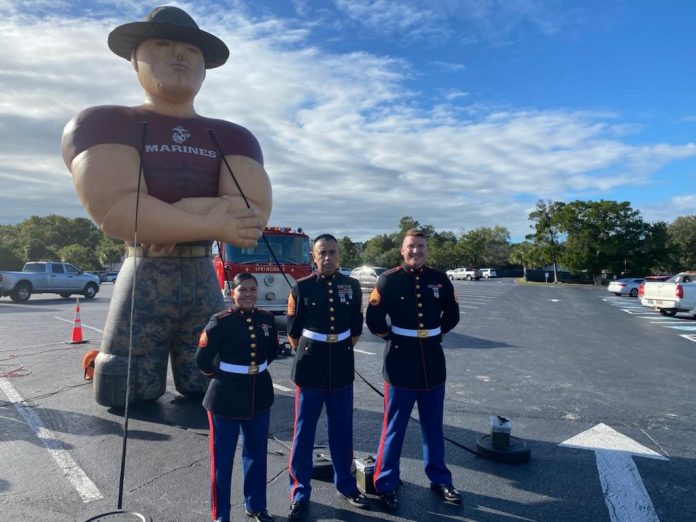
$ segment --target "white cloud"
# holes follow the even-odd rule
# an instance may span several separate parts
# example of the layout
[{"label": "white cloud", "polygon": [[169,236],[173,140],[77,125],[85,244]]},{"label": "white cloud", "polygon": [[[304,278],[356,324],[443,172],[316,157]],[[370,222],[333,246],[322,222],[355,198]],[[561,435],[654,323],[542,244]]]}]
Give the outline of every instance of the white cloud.
[{"label": "white cloud", "polygon": [[[233,53],[227,65],[210,71],[196,104],[200,114],[236,121],[252,130],[261,142],[274,189],[273,225],[302,226],[311,234],[326,231],[360,240],[395,229],[401,216],[409,215],[440,230],[464,231],[479,226],[507,225],[514,239],[528,233],[527,215],[536,199],[591,197],[638,182],[645,182],[660,168],[675,160],[696,155],[696,146],[661,144],[632,145],[622,140],[632,129],[615,114],[573,110],[500,110],[478,105],[462,106],[465,93],[452,90],[427,109],[430,95],[405,88],[416,74],[411,63],[363,52],[332,54],[306,42],[309,32],[295,21],[290,29],[280,20],[247,18],[242,9],[222,11],[209,7],[189,9],[200,26],[225,40]],[[82,215],[59,152],[61,128],[81,108],[103,104],[136,105],[142,96],[129,64],[108,51],[105,35],[121,21],[54,16],[49,19],[11,16],[0,18],[0,131],[9,138],[0,143],[0,183],[4,184],[0,223],[17,223],[32,214]],[[368,9],[366,2],[345,3],[344,7]]]},{"label": "white cloud", "polygon": [[365,26],[376,33],[418,40],[435,37],[439,39],[449,34],[450,30],[445,11],[437,11],[427,8],[424,3],[420,2],[415,3],[398,0],[335,0],[336,8],[346,15],[355,23]]}]

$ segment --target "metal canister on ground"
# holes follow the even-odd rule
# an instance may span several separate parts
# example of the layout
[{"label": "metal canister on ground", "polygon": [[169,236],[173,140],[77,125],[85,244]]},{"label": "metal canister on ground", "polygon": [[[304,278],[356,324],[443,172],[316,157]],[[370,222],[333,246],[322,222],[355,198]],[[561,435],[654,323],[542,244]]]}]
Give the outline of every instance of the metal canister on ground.
[{"label": "metal canister on ground", "polygon": [[373,481],[375,468],[375,458],[369,455],[366,459],[355,459],[356,478],[358,489],[365,494],[376,494]]},{"label": "metal canister on ground", "polygon": [[490,416],[491,434],[491,445],[494,449],[503,450],[508,449],[510,445],[511,421],[505,417],[497,416]]}]

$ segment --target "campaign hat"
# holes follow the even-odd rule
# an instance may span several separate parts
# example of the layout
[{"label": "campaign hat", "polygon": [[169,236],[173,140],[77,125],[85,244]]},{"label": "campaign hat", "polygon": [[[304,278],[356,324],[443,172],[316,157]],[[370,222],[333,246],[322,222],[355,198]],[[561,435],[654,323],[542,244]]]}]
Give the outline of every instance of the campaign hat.
[{"label": "campaign hat", "polygon": [[200,29],[191,16],[181,9],[173,6],[161,6],[154,9],[146,15],[143,21],[128,23],[117,27],[108,35],[108,46],[117,55],[129,60],[133,51],[146,39],[157,38],[184,42],[192,44],[201,49],[205,60],[205,65],[207,69],[218,67],[225,63],[229,55],[229,50],[225,43],[217,37]]}]

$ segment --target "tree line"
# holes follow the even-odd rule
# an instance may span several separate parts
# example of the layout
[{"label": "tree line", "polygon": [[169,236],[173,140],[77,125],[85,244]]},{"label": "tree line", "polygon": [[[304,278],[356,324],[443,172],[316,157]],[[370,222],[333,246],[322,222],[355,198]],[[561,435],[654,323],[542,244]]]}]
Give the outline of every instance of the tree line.
[{"label": "tree line", "polygon": [[25,262],[41,260],[57,260],[72,263],[84,270],[98,270],[109,264],[120,262],[124,253],[123,241],[114,239],[104,234],[91,220],[84,218],[68,218],[56,215],[50,215],[45,217],[33,216],[16,225],[0,225],[0,270],[20,270]]},{"label": "tree line", "polygon": [[[442,269],[463,266],[476,268],[489,267],[500,269],[517,267],[525,270],[552,266],[553,280],[557,281],[561,266],[575,274],[582,274],[598,283],[603,273],[638,276],[653,273],[672,273],[686,269],[696,269],[696,215],[682,216],[669,223],[663,222],[647,223],[629,203],[603,200],[562,202],[540,200],[529,214],[530,232],[522,242],[511,243],[509,230],[505,226],[480,227],[457,234],[451,231],[437,231],[432,225],[422,224],[410,216],[401,217],[396,231],[377,235],[365,242],[354,242],[347,236],[340,239],[341,265],[350,268],[362,265],[390,267],[400,264],[400,246],[406,231],[411,228],[420,228],[427,235],[429,248],[429,264]],[[86,270],[96,270],[121,260],[123,253],[123,242],[107,236],[89,219],[50,215],[44,217],[34,216],[16,225],[0,225],[0,270],[19,270],[25,262],[43,259],[61,260],[72,263]]]},{"label": "tree line", "polygon": [[522,267],[524,272],[552,265],[552,281],[559,281],[560,266],[576,275],[582,275],[599,284],[602,274],[637,276],[652,274],[673,273],[687,269],[696,269],[696,215],[682,216],[669,223],[661,221],[650,223],[644,221],[639,211],[632,208],[629,202],[605,201],[587,201],[557,202],[540,200],[528,215],[531,231],[522,242],[511,243],[509,231],[502,226],[476,228],[457,235],[451,231],[438,232],[430,225],[421,225],[410,216],[401,217],[398,231],[387,234],[381,234],[363,243],[354,243],[348,236],[339,240],[343,267],[364,264],[388,267],[397,265],[400,261],[399,249],[406,231],[410,228],[421,228],[428,238],[430,264],[443,269],[459,266],[505,268]]}]

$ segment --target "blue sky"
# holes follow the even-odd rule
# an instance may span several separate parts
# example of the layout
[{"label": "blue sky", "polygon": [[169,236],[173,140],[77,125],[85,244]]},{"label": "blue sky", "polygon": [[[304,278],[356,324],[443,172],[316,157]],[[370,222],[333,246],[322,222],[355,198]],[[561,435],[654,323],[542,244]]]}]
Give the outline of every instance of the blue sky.
[{"label": "blue sky", "polygon": [[[395,229],[401,216],[411,215],[422,223],[459,233],[481,226],[506,226],[517,241],[529,231],[527,216],[537,200],[612,199],[631,202],[649,222],[696,213],[696,47],[693,36],[696,3],[685,1],[648,1],[414,0],[239,1],[172,2],[189,11],[203,28],[222,38],[231,49],[231,58],[225,66],[210,72],[195,106],[202,115],[225,118],[247,126],[260,139],[274,191],[273,225],[302,226],[311,234],[327,231],[361,240]],[[109,52],[105,37],[115,25],[141,19],[154,5],[129,0],[82,2],[0,2],[0,129],[3,136],[0,157],[0,224],[18,223],[33,214],[84,216],[58,152],[61,128],[81,108],[104,104],[137,105],[142,99],[129,64]]]}]

